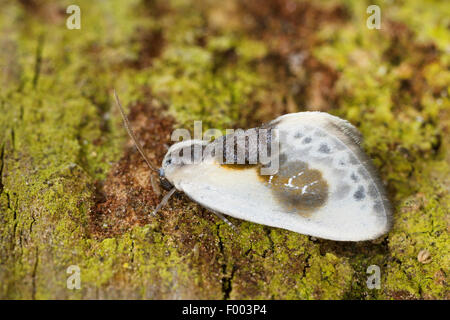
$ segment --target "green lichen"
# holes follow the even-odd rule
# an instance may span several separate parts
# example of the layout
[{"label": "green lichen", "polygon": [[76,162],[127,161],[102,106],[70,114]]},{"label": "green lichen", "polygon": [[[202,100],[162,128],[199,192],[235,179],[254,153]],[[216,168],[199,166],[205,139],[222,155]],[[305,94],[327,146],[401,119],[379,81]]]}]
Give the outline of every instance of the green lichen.
[{"label": "green lichen", "polygon": [[251,97],[264,82],[252,66],[252,62],[265,54],[265,46],[261,43],[227,33],[208,37],[205,44],[199,45],[196,36],[200,38],[204,21],[198,17],[201,13],[197,10],[193,11],[189,3],[181,8],[186,15],[176,18],[176,25],[168,28],[167,35],[168,44],[160,58],[155,63],[152,69],[144,77],[148,77],[144,83],[150,86],[161,99],[171,107],[169,109],[181,126],[191,126],[195,120],[202,119],[203,129],[216,128],[223,129],[235,125],[241,115],[241,108],[249,103]]}]

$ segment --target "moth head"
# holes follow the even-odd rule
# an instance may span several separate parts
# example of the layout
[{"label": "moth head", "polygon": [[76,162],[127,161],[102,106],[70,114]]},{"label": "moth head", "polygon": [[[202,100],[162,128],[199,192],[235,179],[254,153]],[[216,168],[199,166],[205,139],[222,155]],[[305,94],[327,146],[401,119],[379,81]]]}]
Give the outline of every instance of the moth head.
[{"label": "moth head", "polygon": [[161,168],[159,169],[159,173],[160,183],[161,187],[167,191],[170,191],[173,187],[172,183],[169,182],[165,176],[165,172],[163,168]]},{"label": "moth head", "polygon": [[207,142],[200,140],[188,140],[186,141],[178,142],[171,146],[163,159],[162,164],[160,171],[160,177],[162,177],[172,184],[174,176],[179,170],[183,169],[188,166],[200,163],[202,160],[202,156],[205,146]]}]

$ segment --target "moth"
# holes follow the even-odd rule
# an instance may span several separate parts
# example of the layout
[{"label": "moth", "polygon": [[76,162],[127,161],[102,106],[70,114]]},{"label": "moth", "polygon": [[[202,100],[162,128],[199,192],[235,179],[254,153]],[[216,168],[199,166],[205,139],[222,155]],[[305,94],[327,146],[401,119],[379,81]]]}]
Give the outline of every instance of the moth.
[{"label": "moth", "polygon": [[[213,141],[189,140],[175,143],[168,149],[159,171],[150,163],[132,130],[115,92],[116,101],[124,121],[124,125],[137,148],[151,170],[158,172],[161,186],[169,191],[155,209],[153,215],[163,206],[176,191],[182,192],[193,201],[214,213],[234,228],[224,215],[264,225],[285,229],[302,234],[337,241],[361,241],[375,239],[389,231],[392,225],[392,209],[382,182],[371,161],[361,148],[362,134],[347,121],[323,112],[302,112],[283,115],[260,127],[219,137]],[[259,157],[262,147],[270,149],[267,157]],[[262,174],[263,169],[271,173]]]}]

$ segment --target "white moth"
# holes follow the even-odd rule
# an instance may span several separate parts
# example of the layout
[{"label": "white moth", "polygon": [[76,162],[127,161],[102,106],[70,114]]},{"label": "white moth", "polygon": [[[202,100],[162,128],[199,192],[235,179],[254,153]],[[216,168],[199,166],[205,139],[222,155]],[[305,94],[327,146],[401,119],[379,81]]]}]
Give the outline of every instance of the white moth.
[{"label": "white moth", "polygon": [[[215,213],[233,227],[223,214],[240,219],[326,239],[345,241],[360,241],[374,239],[389,231],[392,224],[392,210],[383,186],[370,160],[361,148],[361,133],[347,121],[323,112],[301,112],[284,115],[259,128],[251,129],[239,134],[227,135],[210,142],[199,140],[182,141],[171,146],[164,158],[159,173],[162,186],[169,191],[154,211],[158,211],[175,191],[184,192],[189,198]],[[276,140],[278,145],[277,151],[264,161],[260,159],[255,163],[250,160],[258,159],[259,145],[251,147],[251,138],[244,139],[245,143],[238,144],[239,138],[257,130],[264,129],[268,133],[263,140],[268,144]],[[127,130],[150,168],[156,171],[144,154],[132,131],[116,96]],[[261,169],[270,167],[276,156],[278,168],[273,174],[263,175]],[[234,154],[234,159],[243,164],[228,165],[222,162],[230,152]],[[237,159],[236,154],[243,154],[244,159]],[[187,161],[186,153],[190,156],[191,161]]]}]

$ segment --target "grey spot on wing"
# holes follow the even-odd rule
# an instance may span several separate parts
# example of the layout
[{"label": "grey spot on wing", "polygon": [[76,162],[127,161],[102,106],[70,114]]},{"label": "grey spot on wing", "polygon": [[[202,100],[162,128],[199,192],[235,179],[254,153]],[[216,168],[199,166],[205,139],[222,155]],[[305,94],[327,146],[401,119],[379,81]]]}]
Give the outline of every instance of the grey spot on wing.
[{"label": "grey spot on wing", "polygon": [[321,144],[319,148],[319,152],[327,154],[331,153],[331,150],[327,144],[323,143],[324,144]]},{"label": "grey spot on wing", "polygon": [[351,175],[351,177],[352,181],[357,182],[360,180],[358,176],[353,172]]},{"label": "grey spot on wing", "polygon": [[294,138],[299,139],[304,136],[303,135],[300,131],[299,131],[295,133]]},{"label": "grey spot on wing", "polygon": [[345,160],[341,158],[341,159],[338,160],[338,165],[342,167],[346,166],[346,161]]},{"label": "grey spot on wing", "polygon": [[307,137],[303,139],[302,143],[304,144],[308,144],[312,142],[312,138],[311,137]]},{"label": "grey spot on wing", "polygon": [[359,186],[357,191],[355,192],[353,196],[355,200],[360,201],[364,199],[365,197],[365,191],[363,186]]}]

